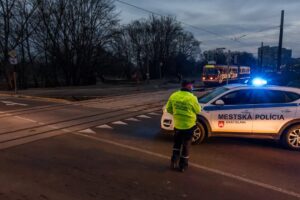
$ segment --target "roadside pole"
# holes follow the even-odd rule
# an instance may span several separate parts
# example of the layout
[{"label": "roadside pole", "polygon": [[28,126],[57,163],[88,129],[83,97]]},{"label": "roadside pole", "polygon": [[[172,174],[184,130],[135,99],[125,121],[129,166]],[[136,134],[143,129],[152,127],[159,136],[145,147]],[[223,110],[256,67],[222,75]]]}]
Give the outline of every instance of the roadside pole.
[{"label": "roadside pole", "polygon": [[151,83],[150,82],[150,73],[149,64],[149,60],[147,56],[147,67],[146,65],[147,69],[146,77],[147,79],[147,84]]},{"label": "roadside pole", "polygon": [[228,85],[229,81],[229,66],[231,57],[231,53],[229,49],[228,51],[227,60],[227,74],[226,85]]},{"label": "roadside pole", "polygon": [[14,70],[13,74],[14,78],[15,92],[16,95],[17,93],[17,77],[16,66],[14,66]]},{"label": "roadside pole", "polygon": [[263,53],[264,44],[265,43],[261,42],[261,46],[260,57],[260,71],[263,72],[263,57],[264,51]]},{"label": "roadside pole", "polygon": [[9,56],[9,60],[10,64],[14,66],[13,76],[14,82],[14,86],[15,94],[19,93],[18,92],[17,81],[17,64],[18,64],[16,51],[14,50],[13,50],[8,53],[10,57]]},{"label": "roadside pole", "polygon": [[284,10],[282,10],[281,13],[280,29],[279,40],[278,50],[277,59],[277,72],[280,72],[281,68],[282,60],[282,46],[283,34],[284,18]]},{"label": "roadside pole", "polygon": [[161,61],[159,64],[159,71],[160,79],[162,79],[162,71],[163,63]]}]

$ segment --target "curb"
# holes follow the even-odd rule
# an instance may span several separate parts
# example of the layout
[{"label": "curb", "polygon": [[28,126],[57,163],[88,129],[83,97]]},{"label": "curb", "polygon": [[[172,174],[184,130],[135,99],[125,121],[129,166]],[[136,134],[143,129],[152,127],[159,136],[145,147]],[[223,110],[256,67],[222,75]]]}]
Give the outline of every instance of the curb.
[{"label": "curb", "polygon": [[27,95],[15,94],[4,94],[0,93],[0,96],[3,97],[14,97],[19,98],[30,99],[42,101],[45,101],[57,103],[70,103],[72,102],[64,99],[52,98],[45,97],[31,96]]},{"label": "curb", "polygon": [[[11,93],[7,93],[4,91],[0,91],[0,97],[13,97],[18,98],[31,99],[35,100],[52,102],[57,103],[64,103],[68,104],[70,103],[74,103],[74,101],[61,98],[43,97],[31,95],[17,94]],[[156,85],[156,87],[152,89],[148,90],[149,89],[143,90],[139,90],[137,93],[135,90],[129,91],[130,95],[132,91],[132,94],[141,93],[146,93],[156,91],[157,89],[164,90],[170,90],[175,88],[173,87],[169,87],[171,88],[165,87],[167,88],[161,87],[160,87]],[[86,100],[101,98],[105,97],[109,97],[122,96],[127,94],[126,92],[125,94],[107,95],[108,94],[96,96],[78,96],[83,98],[88,97],[93,97],[91,98],[83,99],[83,101]]]}]

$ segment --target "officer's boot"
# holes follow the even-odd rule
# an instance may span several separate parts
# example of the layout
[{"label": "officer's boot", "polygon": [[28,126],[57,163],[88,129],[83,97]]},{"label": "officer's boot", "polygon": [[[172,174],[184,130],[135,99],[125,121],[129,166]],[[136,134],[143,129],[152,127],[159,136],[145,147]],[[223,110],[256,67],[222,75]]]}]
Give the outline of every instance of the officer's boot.
[{"label": "officer's boot", "polygon": [[178,160],[179,162],[178,156],[174,155],[173,155],[171,159],[170,168],[172,170],[178,169]]},{"label": "officer's boot", "polygon": [[186,171],[188,167],[188,157],[180,157],[179,167],[179,171],[182,172]]}]

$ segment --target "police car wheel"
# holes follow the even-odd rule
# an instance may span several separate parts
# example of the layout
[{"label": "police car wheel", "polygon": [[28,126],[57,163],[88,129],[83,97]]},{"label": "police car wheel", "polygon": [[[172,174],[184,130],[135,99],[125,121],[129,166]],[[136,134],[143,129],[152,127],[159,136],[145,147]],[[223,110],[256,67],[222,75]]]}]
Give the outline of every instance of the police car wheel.
[{"label": "police car wheel", "polygon": [[205,130],[202,124],[201,123],[197,123],[196,127],[193,133],[192,142],[194,144],[199,144],[203,142],[205,138]]},{"label": "police car wheel", "polygon": [[284,146],[290,149],[295,150],[300,150],[300,125],[295,125],[291,127],[290,127],[284,134],[282,138],[282,142]]}]

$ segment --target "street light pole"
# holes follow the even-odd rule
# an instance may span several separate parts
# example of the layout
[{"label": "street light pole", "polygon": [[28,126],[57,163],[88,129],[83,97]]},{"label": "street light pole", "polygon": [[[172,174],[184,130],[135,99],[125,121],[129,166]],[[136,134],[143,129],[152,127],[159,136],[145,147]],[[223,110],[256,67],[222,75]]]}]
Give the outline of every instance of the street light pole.
[{"label": "street light pole", "polygon": [[18,90],[17,85],[17,65],[18,63],[17,58],[17,54],[15,50],[13,50],[9,52],[8,55],[10,56],[9,59],[10,64],[14,67],[13,73],[14,85],[15,94],[17,94]]},{"label": "street light pole", "polygon": [[14,65],[14,73],[13,71],[14,84],[15,88],[14,86],[15,91],[15,95],[17,95],[18,91],[17,84],[17,67],[18,66]]},{"label": "street light pole", "polygon": [[149,84],[150,79],[150,75],[149,64],[149,59],[147,55],[147,74],[146,72],[147,83]]},{"label": "street light pole", "polygon": [[163,64],[164,63],[160,62],[159,67],[160,79],[162,79],[162,68]]},{"label": "street light pole", "polygon": [[282,53],[282,47],[283,33],[284,17],[284,10],[282,10],[281,13],[281,19],[280,28],[279,43],[278,47],[277,62],[277,72],[280,72],[281,68],[280,69],[282,62],[282,57],[281,59]]},{"label": "street light pole", "polygon": [[229,81],[229,67],[231,56],[230,50],[228,50],[227,59],[227,74],[226,85],[228,85]]},{"label": "street light pole", "polygon": [[263,57],[264,51],[263,53],[264,44],[265,43],[261,42],[261,46],[260,57],[260,71],[263,72]]}]

